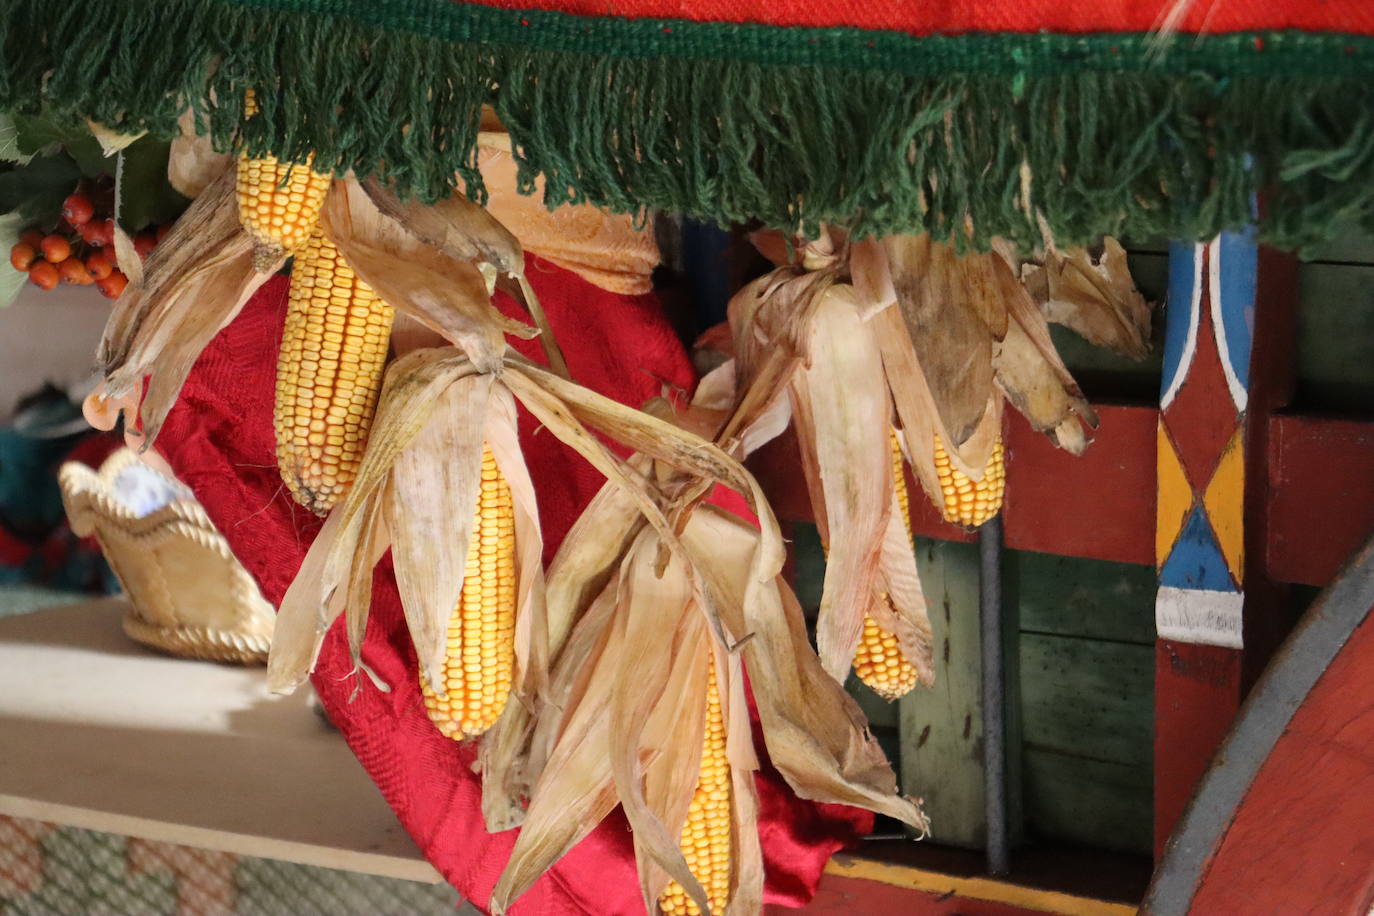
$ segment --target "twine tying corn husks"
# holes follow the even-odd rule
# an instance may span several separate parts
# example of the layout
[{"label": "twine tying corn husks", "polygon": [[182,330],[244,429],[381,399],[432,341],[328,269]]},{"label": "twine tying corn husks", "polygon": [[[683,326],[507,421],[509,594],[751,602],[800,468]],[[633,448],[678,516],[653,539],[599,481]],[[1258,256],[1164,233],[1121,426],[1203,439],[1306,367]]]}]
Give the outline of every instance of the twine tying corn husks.
[{"label": "twine tying corn husks", "polygon": [[[756,235],[776,269],[742,288],[729,305],[730,358],[702,381],[690,406],[660,401],[636,411],[573,382],[524,273],[524,251],[511,231],[461,195],[426,204],[403,201],[385,183],[294,166],[285,180],[275,160],[214,155],[186,136],[170,169],[198,198],[116,304],[99,351],[106,379],[85,405],[92,421],[109,429],[122,415],[131,446],[150,447],[199,352],[289,254],[295,257],[277,375],[275,420],[279,469],[294,499],[326,519],[281,604],[267,675],[274,691],[291,691],[312,672],[328,628],[342,616],[356,677],[388,690],[363,655],[376,564],[389,550],[427,716],[445,737],[475,742],[488,830],[524,825],[490,902],[501,913],[619,804],[631,825],[643,906],[674,916],[755,916],[762,906],[763,875],[747,678],[770,760],[798,797],[881,811],[924,833],[928,826],[918,803],[899,794],[892,769],[842,685],[850,671],[889,701],[937,677],[929,622],[912,542],[907,469],[947,521],[975,527],[999,511],[1005,480],[1002,414],[1007,401],[1064,449],[1082,451],[1095,416],[1054,350],[1046,321],[1060,321],[1097,343],[1140,356],[1149,333],[1149,308],[1132,287],[1120,246],[1058,251],[1050,237],[1026,260],[998,242],[983,254],[915,235],[856,240],[833,226],[806,240]],[[782,576],[783,539],[764,495],[742,460],[792,425],[801,448],[801,466],[828,559],[813,650],[799,602]],[[515,425],[521,408],[607,478],[545,571],[538,505]],[[744,497],[757,525],[705,501],[718,484]],[[547,369],[507,346],[506,335],[541,338]],[[498,289],[513,294],[534,325],[504,317],[491,302]],[[591,275],[626,284],[616,272],[588,266]]]}]

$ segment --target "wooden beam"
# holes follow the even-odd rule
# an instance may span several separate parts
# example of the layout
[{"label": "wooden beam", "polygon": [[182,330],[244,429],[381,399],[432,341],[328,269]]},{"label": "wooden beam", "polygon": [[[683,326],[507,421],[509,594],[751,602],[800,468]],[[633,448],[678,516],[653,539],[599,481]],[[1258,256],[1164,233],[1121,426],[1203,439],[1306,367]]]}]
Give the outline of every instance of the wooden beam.
[{"label": "wooden beam", "polygon": [[1231,233],[1203,245],[1176,243],[1170,246],[1170,273],[1156,458],[1157,493],[1155,539],[1159,587],[1156,599],[1156,627],[1155,846],[1159,852],[1239,706],[1245,572],[1245,478],[1250,361],[1256,317],[1257,248],[1247,236]]},{"label": "wooden beam", "polygon": [[1374,423],[1303,416],[1275,416],[1271,422],[1269,449],[1268,545],[1266,559],[1270,575],[1277,580],[1321,586],[1328,584],[1340,566],[1374,529]]},{"label": "wooden beam", "polygon": [[857,914],[899,913],[906,916],[1041,916],[1048,913],[1063,916],[1134,916],[1136,908],[1132,905],[1023,885],[1010,881],[974,876],[961,876],[904,865],[881,862],[861,857],[838,856],[829,863],[815,898],[806,906],[794,911],[768,907],[769,916],[783,916],[791,912],[803,916],[853,916]]},{"label": "wooden beam", "polygon": [[1034,431],[1021,415],[1009,410],[1005,428],[1007,451],[1007,493],[1004,511],[1005,544],[1007,548],[1146,565],[1154,561],[1155,480],[1154,449],[1158,411],[1152,406],[1094,405],[1101,422],[1086,453],[1078,457],[1055,446],[1047,437]]}]

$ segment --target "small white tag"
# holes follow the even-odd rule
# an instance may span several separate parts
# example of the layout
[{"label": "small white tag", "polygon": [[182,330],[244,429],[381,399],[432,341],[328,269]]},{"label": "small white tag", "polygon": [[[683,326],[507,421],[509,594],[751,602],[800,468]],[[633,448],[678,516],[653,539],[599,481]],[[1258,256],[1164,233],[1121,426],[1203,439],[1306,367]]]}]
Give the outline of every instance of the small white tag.
[{"label": "small white tag", "polygon": [[1156,607],[1156,625],[1159,638],[1187,643],[1219,646],[1238,649],[1242,647],[1242,613],[1244,593],[1186,589],[1162,586],[1157,590]]}]

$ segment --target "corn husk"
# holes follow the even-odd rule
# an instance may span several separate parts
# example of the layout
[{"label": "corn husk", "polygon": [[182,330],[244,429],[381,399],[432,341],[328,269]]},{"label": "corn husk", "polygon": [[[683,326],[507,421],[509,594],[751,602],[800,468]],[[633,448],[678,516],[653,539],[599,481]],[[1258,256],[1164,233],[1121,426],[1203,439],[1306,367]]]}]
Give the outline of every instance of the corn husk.
[{"label": "corn husk", "polygon": [[1125,251],[1115,239],[1107,237],[1102,240],[1101,252],[1096,254],[1083,248],[1059,251],[1052,248],[1045,254],[1042,264],[1028,263],[1022,265],[1021,274],[1026,286],[1048,321],[1064,325],[1088,341],[1133,359],[1143,359],[1148,355],[1151,326],[1151,306],[1137,290],[1130,275]]},{"label": "corn husk", "polygon": [[[866,616],[875,606],[924,682],[932,681],[930,630],[910,543],[906,542],[907,561],[899,562],[891,552],[907,539],[896,501],[889,438],[894,423],[893,390],[884,371],[884,343],[877,329],[884,317],[895,313],[896,293],[885,271],[869,270],[862,276],[876,280],[867,286],[844,283],[844,238],[830,233],[821,242],[799,248],[796,257],[816,270],[783,267],[743,289],[729,304],[736,356],[732,364],[739,386],[736,414],[722,432],[722,441],[746,453],[793,423],[796,429],[803,469],[820,535],[829,552],[816,635],[820,662],[836,680],[843,681],[850,669]],[[890,604],[882,584],[889,575],[900,586]],[[889,544],[889,532],[895,520],[901,537]],[[885,255],[879,249],[865,254],[881,262]],[[938,492],[932,457],[930,473]]]},{"label": "corn husk", "polygon": [[[562,652],[534,736],[530,764],[533,786],[529,808],[510,860],[492,895],[492,907],[500,913],[620,802],[632,826],[644,902],[650,913],[670,878],[683,886],[705,913],[709,911],[702,889],[691,876],[676,845],[697,780],[702,733],[706,651],[714,658],[724,708],[733,798],[734,877],[726,913],[746,916],[760,911],[762,878],[752,773],[758,764],[750,738],[741,671],[747,667],[772,760],[802,797],[861,805],[896,816],[922,829],[926,822],[917,805],[897,795],[895,779],[883,753],[868,734],[860,711],[839,685],[825,674],[808,643],[799,608],[783,580],[775,576],[764,590],[756,589],[752,561],[764,534],[710,505],[697,506],[682,526],[682,547],[659,573],[657,531],[641,527],[600,591],[590,598]],[[603,554],[586,567],[600,577],[607,565]],[[723,622],[719,635],[709,623],[713,619]]]},{"label": "corn husk", "polygon": [[[200,352],[223,326],[231,320],[269,275],[257,275],[252,266],[252,241],[239,225],[234,195],[233,170],[225,172],[196,199],[148,259],[141,276],[135,274],[113,308],[98,349],[97,364],[105,377],[82,407],[89,422],[101,429],[112,429],[123,412],[128,446],[142,452],[152,443]],[[141,418],[140,432],[134,418]]]},{"label": "corn husk", "polygon": [[195,199],[217,178],[233,166],[234,158],[232,154],[215,152],[211,138],[207,134],[197,133],[195,112],[188,108],[179,119],[180,134],[171,142],[168,164],[168,182],[178,192],[189,199]]}]

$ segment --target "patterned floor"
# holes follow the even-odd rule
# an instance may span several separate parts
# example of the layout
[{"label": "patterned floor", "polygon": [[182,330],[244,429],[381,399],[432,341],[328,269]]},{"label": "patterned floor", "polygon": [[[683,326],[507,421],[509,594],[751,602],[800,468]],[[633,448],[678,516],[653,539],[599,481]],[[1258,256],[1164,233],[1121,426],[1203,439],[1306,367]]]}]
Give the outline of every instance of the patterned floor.
[{"label": "patterned floor", "polygon": [[354,873],[246,857],[0,816],[0,916],[293,916],[451,916],[462,902],[452,887],[359,875]]}]

